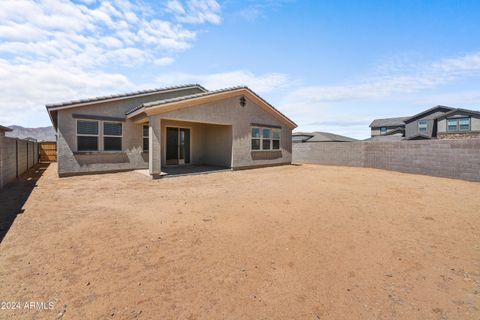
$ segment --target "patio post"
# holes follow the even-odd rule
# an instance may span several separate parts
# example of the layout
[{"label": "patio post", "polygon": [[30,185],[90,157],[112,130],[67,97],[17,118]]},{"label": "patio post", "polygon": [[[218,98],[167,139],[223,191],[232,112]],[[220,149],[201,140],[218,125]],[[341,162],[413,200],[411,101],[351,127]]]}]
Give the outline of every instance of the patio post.
[{"label": "patio post", "polygon": [[149,174],[151,175],[152,179],[156,179],[161,177],[161,120],[159,115],[149,116]]}]

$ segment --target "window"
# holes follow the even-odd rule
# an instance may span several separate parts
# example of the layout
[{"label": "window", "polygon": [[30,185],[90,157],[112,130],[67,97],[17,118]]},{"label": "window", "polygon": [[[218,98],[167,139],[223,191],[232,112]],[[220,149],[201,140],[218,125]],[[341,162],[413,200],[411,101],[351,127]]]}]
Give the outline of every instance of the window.
[{"label": "window", "polygon": [[280,129],[265,128],[253,127],[252,129],[251,150],[280,150]]},{"label": "window", "polygon": [[383,135],[387,133],[387,128],[385,127],[381,127],[380,130],[380,134]]},{"label": "window", "polygon": [[464,117],[460,118],[451,118],[447,119],[447,131],[451,132],[462,131],[470,131],[470,117]]},{"label": "window", "polygon": [[99,121],[84,120],[77,120],[77,151],[98,151],[98,127]]},{"label": "window", "polygon": [[271,148],[271,129],[267,128],[263,128],[265,129],[262,129],[262,150],[270,150]]},{"label": "window", "polygon": [[118,122],[103,122],[103,136],[104,146],[103,151],[122,151],[122,123]]},{"label": "window", "polygon": [[149,127],[148,125],[144,125],[143,128],[143,150],[144,152],[148,152],[149,150]]},{"label": "window", "polygon": [[426,133],[427,131],[427,127],[428,125],[426,120],[421,120],[419,121],[418,122],[418,131],[421,133]]},{"label": "window", "polygon": [[275,150],[279,150],[280,148],[280,130],[272,130],[272,149]]},{"label": "window", "polygon": [[251,146],[252,150],[260,150],[260,128],[252,128],[252,135]]}]

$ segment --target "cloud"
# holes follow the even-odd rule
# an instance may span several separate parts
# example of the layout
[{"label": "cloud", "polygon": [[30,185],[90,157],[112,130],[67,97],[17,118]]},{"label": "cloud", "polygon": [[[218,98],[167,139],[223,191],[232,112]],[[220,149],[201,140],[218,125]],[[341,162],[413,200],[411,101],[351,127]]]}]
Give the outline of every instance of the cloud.
[{"label": "cloud", "polygon": [[[427,107],[439,104],[447,104],[459,107],[463,104],[474,105],[479,102],[479,94],[474,91],[446,89],[438,90],[446,85],[465,80],[471,77],[480,75],[480,51],[451,58],[440,59],[436,61],[419,63],[410,63],[395,60],[389,63],[387,67],[382,65],[368,76],[358,81],[339,85],[319,86],[303,86],[292,89],[280,101],[279,106],[300,124],[300,130],[317,130],[330,131],[357,137],[368,137],[368,123],[375,118],[382,117],[408,115]],[[360,123],[352,123],[360,119]]]},{"label": "cloud", "polygon": [[290,84],[291,82],[287,75],[279,73],[270,73],[258,75],[248,71],[239,70],[230,72],[207,74],[173,73],[164,74],[156,78],[156,81],[164,85],[172,85],[182,83],[200,83],[210,90],[212,90],[242,85],[246,85],[258,93],[263,93],[284,87]]},{"label": "cloud", "polygon": [[134,85],[124,75],[99,71],[86,71],[75,67],[71,67],[60,71],[57,67],[47,63],[38,63],[34,65],[13,65],[6,60],[0,59],[0,92],[0,105],[2,109],[0,113],[0,123],[9,125],[18,123],[30,113],[46,114],[43,106],[48,103],[72,100],[76,98],[96,96],[108,92],[119,92],[131,89]]},{"label": "cloud", "polygon": [[165,6],[167,10],[171,13],[175,15],[177,21],[184,23],[195,24],[199,24],[208,23],[217,24],[221,23],[221,19],[220,14],[221,8],[218,2],[214,0],[189,0],[184,2],[177,0],[168,0]]},{"label": "cloud", "polygon": [[174,61],[174,59],[170,57],[163,57],[156,59],[154,62],[156,65],[163,66],[169,65],[173,63]]},{"label": "cloud", "polygon": [[264,17],[265,15],[264,13],[269,10],[274,10],[286,4],[295,2],[295,0],[265,0],[260,2],[256,1],[246,1],[247,5],[242,9],[238,13],[240,17],[250,22],[256,21],[259,17]]},{"label": "cloud", "polygon": [[415,64],[416,68],[409,66],[403,66],[405,69],[412,70],[411,73],[402,73],[401,68],[395,68],[397,73],[390,73],[382,74],[365,79],[358,83],[349,84],[334,86],[310,86],[299,89],[291,93],[290,99],[303,100],[309,103],[321,103],[354,100],[359,100],[381,98],[399,94],[411,93],[440,86],[451,82],[463,77],[480,74],[480,52],[476,52],[458,57],[445,59],[425,64]]},{"label": "cloud", "polygon": [[136,89],[142,85],[129,80],[126,75],[131,69],[143,66],[165,66],[174,62],[173,55],[190,48],[200,30],[199,24],[220,24],[220,7],[216,1],[210,0],[187,1],[183,13],[180,7],[175,8],[173,0],[171,5],[163,10],[156,10],[139,1],[127,0],[105,1],[86,1],[78,2],[59,0],[19,1],[0,0],[0,93],[0,122],[10,123],[13,115],[22,116],[17,110],[40,112],[45,115],[43,108],[44,103]]}]

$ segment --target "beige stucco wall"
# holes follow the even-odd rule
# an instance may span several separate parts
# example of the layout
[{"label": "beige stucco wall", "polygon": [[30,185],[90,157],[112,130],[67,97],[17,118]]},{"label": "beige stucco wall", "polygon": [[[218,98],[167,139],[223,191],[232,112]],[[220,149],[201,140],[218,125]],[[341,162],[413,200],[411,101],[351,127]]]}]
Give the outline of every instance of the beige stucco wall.
[{"label": "beige stucco wall", "polygon": [[[269,113],[248,99],[244,107],[240,106],[239,97],[236,97],[219,101],[182,109],[160,114],[162,119],[173,119],[227,125],[232,125],[232,167],[237,168],[277,164],[291,163],[292,153],[291,155],[292,145],[291,135],[292,130]],[[280,151],[251,151],[251,123],[256,123],[281,127]]]}]

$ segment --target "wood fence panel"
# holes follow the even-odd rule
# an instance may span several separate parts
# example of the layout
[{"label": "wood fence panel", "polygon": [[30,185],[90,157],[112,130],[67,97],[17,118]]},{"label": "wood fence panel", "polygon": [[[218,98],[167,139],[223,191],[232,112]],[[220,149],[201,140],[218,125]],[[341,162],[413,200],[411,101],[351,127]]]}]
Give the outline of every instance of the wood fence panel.
[{"label": "wood fence panel", "polygon": [[56,152],[57,154],[56,146],[56,142],[40,142],[39,145],[40,161],[45,162],[55,162],[56,160]]}]

